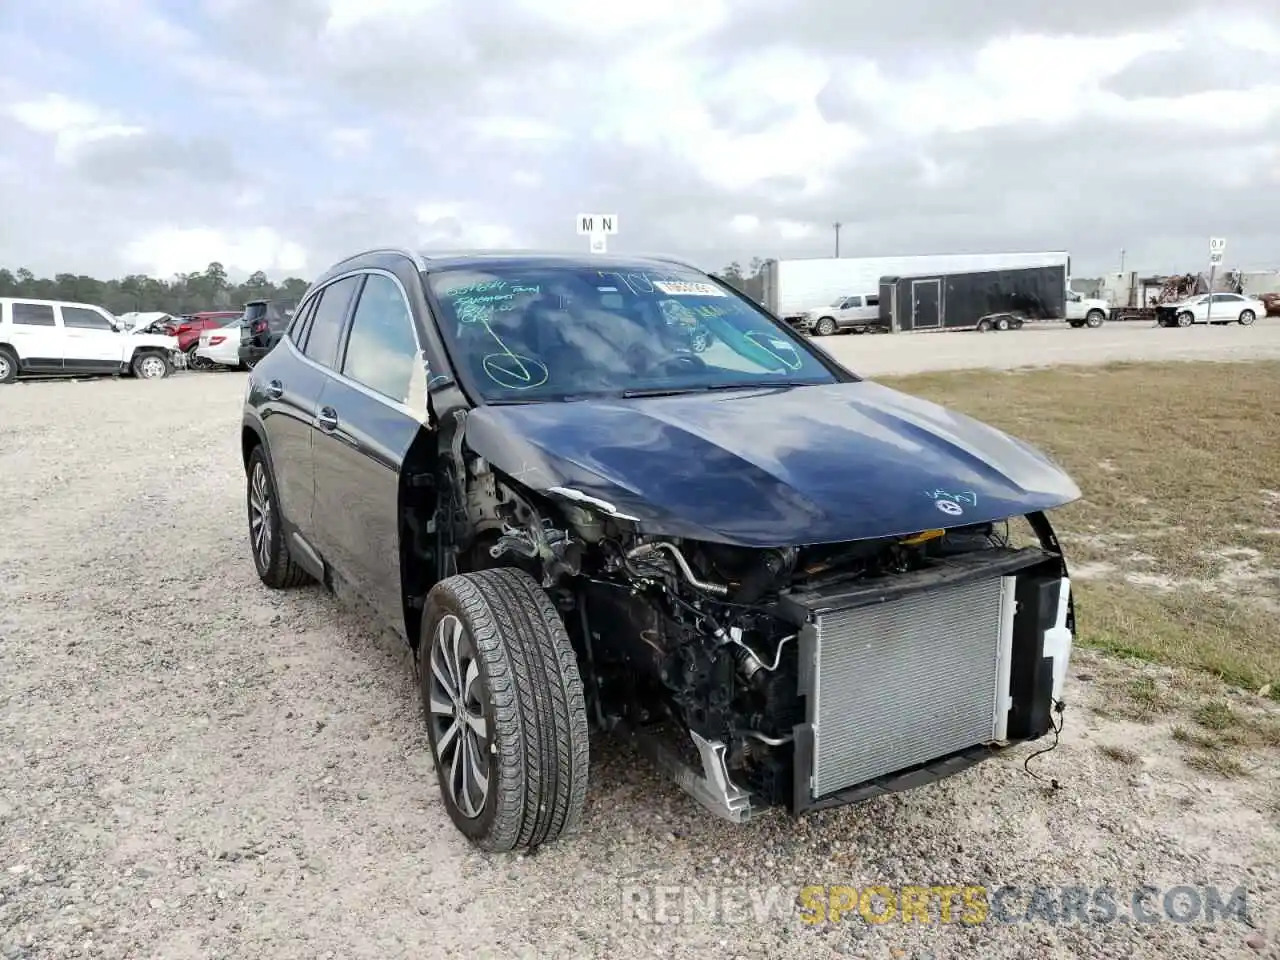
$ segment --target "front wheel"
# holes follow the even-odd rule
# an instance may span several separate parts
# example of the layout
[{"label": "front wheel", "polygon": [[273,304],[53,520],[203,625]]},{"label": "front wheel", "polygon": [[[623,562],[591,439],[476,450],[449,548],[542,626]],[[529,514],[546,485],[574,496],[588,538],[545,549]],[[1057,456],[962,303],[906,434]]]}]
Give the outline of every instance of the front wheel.
[{"label": "front wheel", "polygon": [[494,852],[537,847],[575,829],[584,809],[588,767],[588,732],[583,687],[572,645],[558,613],[545,592],[523,570],[496,568],[447,578],[433,587],[427,598],[417,656],[420,696],[442,799],[453,824],[479,848]]},{"label": "front wheel", "polygon": [[132,371],[135,377],[142,379],[158,379],[168,377],[173,369],[169,359],[160,353],[148,352],[139,354],[132,361]]},{"label": "front wheel", "polygon": [[834,334],[836,330],[836,324],[833,318],[829,317],[824,317],[819,319],[814,329],[815,334],[819,336],[829,336]]},{"label": "front wheel", "polygon": [[1256,314],[1251,310],[1245,309],[1247,310],[1242,311],[1238,318],[1238,322],[1242,325],[1250,325],[1254,323],[1256,319]]},{"label": "front wheel", "polygon": [[1001,316],[995,320],[995,329],[998,331],[1007,331],[1010,327],[1010,319],[1006,316]]},{"label": "front wheel", "polygon": [[1086,317],[1085,324],[1090,328],[1097,328],[1101,326],[1105,319],[1104,313],[1100,310],[1095,309],[1089,311]]},{"label": "front wheel", "polygon": [[1188,311],[1182,311],[1177,314],[1176,319],[1176,323],[1178,327],[1188,327],[1192,325],[1194,321],[1194,317],[1192,313]]}]

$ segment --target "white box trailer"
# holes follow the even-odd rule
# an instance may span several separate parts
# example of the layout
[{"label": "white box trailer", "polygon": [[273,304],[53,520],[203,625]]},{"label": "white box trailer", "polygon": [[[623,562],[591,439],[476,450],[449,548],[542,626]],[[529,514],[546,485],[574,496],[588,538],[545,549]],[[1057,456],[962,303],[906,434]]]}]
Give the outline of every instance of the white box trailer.
[{"label": "white box trailer", "polygon": [[1066,251],[946,254],[844,258],[810,258],[767,261],[763,273],[763,305],[773,313],[799,329],[808,329],[815,317],[812,312],[852,297],[861,297],[869,318],[876,315],[882,277],[988,271],[1024,267],[1063,267],[1066,276],[1070,278],[1070,258]]}]

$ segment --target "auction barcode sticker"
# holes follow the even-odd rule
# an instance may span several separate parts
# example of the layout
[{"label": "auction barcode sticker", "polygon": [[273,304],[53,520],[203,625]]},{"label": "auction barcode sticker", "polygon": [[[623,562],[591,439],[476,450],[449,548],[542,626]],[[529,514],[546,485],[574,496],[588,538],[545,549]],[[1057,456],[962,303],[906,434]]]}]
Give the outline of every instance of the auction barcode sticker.
[{"label": "auction barcode sticker", "polygon": [[699,296],[726,297],[725,292],[713,284],[698,282],[654,281],[653,286],[661,292],[670,295]]}]

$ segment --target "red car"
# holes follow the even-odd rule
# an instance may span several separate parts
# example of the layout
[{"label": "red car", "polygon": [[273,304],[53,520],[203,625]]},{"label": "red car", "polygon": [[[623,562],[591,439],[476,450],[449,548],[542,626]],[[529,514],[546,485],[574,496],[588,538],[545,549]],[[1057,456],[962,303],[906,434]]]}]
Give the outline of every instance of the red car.
[{"label": "red car", "polygon": [[207,365],[202,358],[197,358],[195,354],[202,331],[221,327],[228,321],[240,317],[244,311],[211,311],[199,312],[174,318],[164,325],[164,333],[178,338],[179,348],[186,354],[189,368],[203,367]]}]

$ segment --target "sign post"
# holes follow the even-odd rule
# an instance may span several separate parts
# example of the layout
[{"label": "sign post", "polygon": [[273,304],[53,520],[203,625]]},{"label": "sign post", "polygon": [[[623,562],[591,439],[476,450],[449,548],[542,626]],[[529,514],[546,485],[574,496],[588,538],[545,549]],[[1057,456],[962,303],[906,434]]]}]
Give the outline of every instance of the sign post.
[{"label": "sign post", "polygon": [[1206,320],[1207,329],[1212,327],[1212,310],[1214,290],[1214,283],[1217,265],[1222,262],[1226,242],[1225,238],[1210,238],[1209,248],[1210,252],[1209,298]]},{"label": "sign post", "polygon": [[590,252],[602,254],[607,251],[607,237],[618,233],[618,216],[613,214],[578,214],[576,224],[578,235],[589,237],[590,247]]}]

